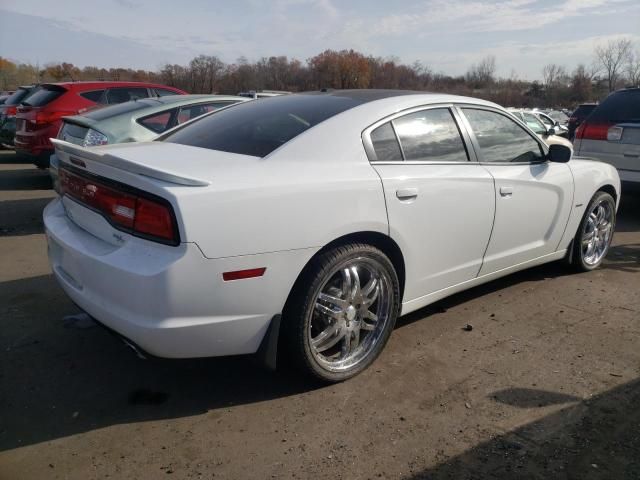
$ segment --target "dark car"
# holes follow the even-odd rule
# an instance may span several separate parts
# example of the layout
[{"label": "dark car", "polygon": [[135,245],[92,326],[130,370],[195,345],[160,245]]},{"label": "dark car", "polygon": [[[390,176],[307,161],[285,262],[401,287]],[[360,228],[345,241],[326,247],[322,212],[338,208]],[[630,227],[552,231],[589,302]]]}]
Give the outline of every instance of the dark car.
[{"label": "dark car", "polygon": [[578,106],[576,110],[572,113],[568,121],[568,137],[571,141],[575,137],[575,132],[578,127],[591,112],[597,107],[597,103],[586,103]]},{"label": "dark car", "polygon": [[4,104],[0,105],[0,145],[6,148],[13,148],[14,140],[16,129],[16,118],[17,108],[21,101],[27,98],[37,87],[36,85],[19,86],[16,91],[5,100]]},{"label": "dark car", "polygon": [[54,150],[49,138],[56,138],[62,122],[62,117],[78,114],[98,105],[122,103],[139,98],[185,94],[182,90],[162,85],[137,82],[115,82],[96,81],[92,82],[75,82],[42,84],[37,91],[21,102],[17,114],[16,133],[14,143],[17,152],[31,157],[35,165],[41,168],[48,168],[49,158]]},{"label": "dark car", "polygon": [[582,123],[576,132],[574,143],[574,149],[577,155],[595,158],[603,162],[611,164],[617,168],[621,181],[640,185],[640,88],[628,88],[611,93]]}]

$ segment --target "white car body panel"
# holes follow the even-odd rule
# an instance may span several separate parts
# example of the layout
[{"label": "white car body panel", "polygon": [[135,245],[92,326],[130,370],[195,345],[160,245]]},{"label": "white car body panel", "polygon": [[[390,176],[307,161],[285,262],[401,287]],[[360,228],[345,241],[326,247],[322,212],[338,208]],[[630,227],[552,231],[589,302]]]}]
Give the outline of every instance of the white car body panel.
[{"label": "white car body panel", "polygon": [[[620,181],[614,168],[601,163],[573,160],[567,164],[493,165],[470,162],[462,164],[371,164],[363,146],[362,131],[388,116],[416,106],[459,103],[500,108],[486,101],[436,94],[396,96],[365,103],[330,118],[309,129],[262,158],[162,142],[117,145],[87,149],[58,142],[56,153],[61,166],[82,162],[89,173],[131,186],[167,200],[175,210],[181,244],[174,246],[161,245],[117,230],[101,215],[64,196],[53,201],[43,212],[53,273],[69,296],[91,315],[154,355],[175,358],[255,353],[275,315],[279,315],[300,273],[320,249],[344,236],[357,233],[383,236],[398,245],[406,269],[402,315],[453,293],[530,266],[564,257],[591,196],[602,186],[612,186],[619,199]],[[265,267],[262,277],[224,282],[223,272]],[[412,201],[399,201],[395,190],[417,187],[419,195]],[[506,199],[499,194],[502,186],[512,187],[513,194]]]},{"label": "white car body panel", "polygon": [[[494,181],[485,168],[477,163],[432,165],[424,164],[406,165],[378,164],[374,166],[384,182],[391,237],[397,242],[406,257],[413,260],[406,264],[406,283],[404,301],[411,301],[428,291],[433,292],[474,278],[478,275],[491,233],[495,207]],[[404,189],[415,189],[417,194],[415,199],[400,200],[396,193]],[[431,256],[430,252],[440,252]]]},{"label": "white car body panel", "polygon": [[484,165],[495,179],[496,212],[491,239],[485,255],[480,275],[495,272],[525,262],[530,259],[547,255],[555,251],[561,239],[571,211],[571,204],[573,197],[573,178],[568,164],[546,162],[541,164],[525,165]]}]

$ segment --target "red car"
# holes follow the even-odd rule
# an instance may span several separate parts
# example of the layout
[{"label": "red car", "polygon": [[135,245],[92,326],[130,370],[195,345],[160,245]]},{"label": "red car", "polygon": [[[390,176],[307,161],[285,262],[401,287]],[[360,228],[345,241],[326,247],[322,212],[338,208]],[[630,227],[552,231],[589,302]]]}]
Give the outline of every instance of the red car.
[{"label": "red car", "polygon": [[96,81],[92,82],[75,82],[43,84],[18,107],[17,114],[16,134],[14,142],[17,153],[31,157],[35,165],[41,168],[48,168],[49,158],[54,150],[49,138],[56,138],[64,116],[75,115],[99,104],[115,104],[146,97],[186,94],[182,90],[162,85],[137,82],[117,82]]}]

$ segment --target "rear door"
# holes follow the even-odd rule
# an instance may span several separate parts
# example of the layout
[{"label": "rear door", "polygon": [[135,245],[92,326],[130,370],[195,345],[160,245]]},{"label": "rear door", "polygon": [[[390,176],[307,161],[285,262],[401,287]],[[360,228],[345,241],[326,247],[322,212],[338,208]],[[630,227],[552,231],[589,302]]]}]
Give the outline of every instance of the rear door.
[{"label": "rear door", "polygon": [[563,235],[570,214],[573,195],[573,179],[569,166],[565,163],[553,163],[546,160],[546,151],[533,133],[526,130],[501,111],[489,107],[463,106],[459,111],[469,129],[474,147],[482,166],[491,173],[495,181],[495,219],[490,241],[484,259],[480,275],[492,273],[555,252]]},{"label": "rear door", "polygon": [[406,279],[405,302],[477,277],[490,236],[493,221],[495,204],[493,179],[486,169],[479,165],[469,153],[467,137],[450,105],[441,105],[404,112],[376,123],[363,133],[363,140],[372,164],[382,179],[390,228],[390,235],[400,246],[405,255]]}]

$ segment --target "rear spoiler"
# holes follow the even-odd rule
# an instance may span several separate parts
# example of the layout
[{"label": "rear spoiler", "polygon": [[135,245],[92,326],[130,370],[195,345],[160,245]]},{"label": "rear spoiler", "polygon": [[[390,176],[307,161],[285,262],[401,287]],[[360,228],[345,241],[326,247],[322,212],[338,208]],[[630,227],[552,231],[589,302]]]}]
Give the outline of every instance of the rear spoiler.
[{"label": "rear spoiler", "polygon": [[157,169],[128,160],[114,155],[89,148],[82,147],[59,139],[51,138],[51,142],[54,144],[59,160],[68,163],[75,163],[69,159],[72,156],[113,167],[132,173],[149,177],[171,183],[187,186],[206,186],[210,185],[210,181],[184,176],[170,171]]}]

